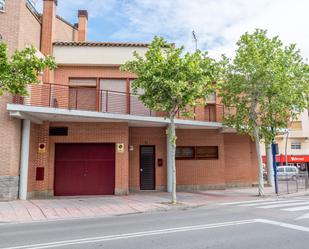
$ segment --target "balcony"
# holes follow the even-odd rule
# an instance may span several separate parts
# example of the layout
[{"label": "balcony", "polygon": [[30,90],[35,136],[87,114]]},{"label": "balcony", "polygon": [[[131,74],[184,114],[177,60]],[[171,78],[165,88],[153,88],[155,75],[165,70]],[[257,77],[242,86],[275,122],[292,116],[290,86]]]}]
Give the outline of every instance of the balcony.
[{"label": "balcony", "polygon": [[[28,87],[28,96],[24,97],[13,97],[13,104],[37,107],[49,107],[61,109],[87,111],[116,114],[122,114],[149,117],[164,117],[164,113],[151,110],[145,106],[139,99],[139,95],[127,92],[122,92],[96,89],[96,87],[71,87],[67,85],[53,84],[42,84],[40,85],[33,85]],[[199,106],[195,107],[191,110],[194,115],[190,118],[184,116],[179,113],[177,115],[177,119],[184,120],[191,120],[211,122],[222,122],[225,111],[224,106],[216,104],[209,104],[206,106]]]}]

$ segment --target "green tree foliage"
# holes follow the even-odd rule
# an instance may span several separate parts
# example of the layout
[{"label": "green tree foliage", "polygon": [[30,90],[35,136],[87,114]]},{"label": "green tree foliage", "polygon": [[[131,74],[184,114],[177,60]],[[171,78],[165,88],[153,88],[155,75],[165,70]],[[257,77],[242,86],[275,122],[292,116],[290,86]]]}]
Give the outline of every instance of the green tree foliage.
[{"label": "green tree foliage", "polygon": [[29,47],[24,49],[20,51],[16,51],[10,59],[7,53],[7,48],[6,43],[0,42],[0,96],[4,93],[8,93],[20,95],[27,95],[27,85],[38,83],[38,77],[44,69],[54,69],[56,65],[52,57],[40,58],[36,55],[37,51],[34,47]]},{"label": "green tree foliage", "polygon": [[268,38],[266,30],[257,29],[253,34],[246,33],[242,35],[237,43],[238,48],[234,59],[230,60],[224,57],[222,61],[222,76],[218,85],[223,104],[230,110],[230,114],[225,115],[225,124],[235,128],[240,133],[249,134],[255,141],[259,164],[259,194],[263,196],[263,191],[262,162],[259,147],[260,139],[264,139],[266,143],[270,143],[274,138],[279,130],[287,127],[289,121],[295,117],[299,112],[308,107],[309,84],[308,77],[308,66],[304,61],[295,45],[284,46],[278,37]]},{"label": "green tree foliage", "polygon": [[126,63],[122,67],[123,70],[134,73],[138,78],[132,82],[133,91],[136,93],[138,89],[143,89],[143,94],[139,97],[145,106],[155,111],[164,112],[167,118],[171,122],[168,131],[169,140],[172,145],[172,152],[173,162],[172,166],[173,172],[173,197],[172,202],[176,204],[176,179],[175,156],[176,139],[174,119],[178,112],[187,116],[193,116],[192,107],[202,103],[201,99],[204,99],[206,95],[212,93],[214,90],[213,82],[217,73],[216,69],[217,65],[215,61],[207,56],[207,54],[200,51],[193,53],[184,53],[184,47],[177,48],[172,44],[168,44],[163,38],[155,37],[149,47],[144,57],[134,52],[135,59]]}]

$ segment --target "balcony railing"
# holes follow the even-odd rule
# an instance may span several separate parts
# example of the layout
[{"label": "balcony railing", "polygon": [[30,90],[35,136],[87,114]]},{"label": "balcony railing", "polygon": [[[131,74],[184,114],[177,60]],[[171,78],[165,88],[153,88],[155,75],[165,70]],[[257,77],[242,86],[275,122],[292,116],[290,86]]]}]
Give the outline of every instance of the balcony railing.
[{"label": "balcony railing", "polygon": [[[28,87],[28,96],[23,97],[13,96],[13,104],[19,104],[40,107],[47,107],[60,108],[72,110],[81,110],[94,111],[106,113],[125,114],[143,116],[156,116],[160,117],[164,116],[164,113],[151,110],[144,105],[139,99],[139,95],[131,93],[114,91],[110,90],[97,89],[94,87],[71,87],[67,85],[53,84],[43,84],[39,85],[33,85]],[[225,111],[224,106],[216,104],[210,104],[206,106],[198,106],[191,109],[194,114],[192,117],[186,117],[178,113],[177,118],[182,119],[191,119],[201,121],[222,122]]]}]

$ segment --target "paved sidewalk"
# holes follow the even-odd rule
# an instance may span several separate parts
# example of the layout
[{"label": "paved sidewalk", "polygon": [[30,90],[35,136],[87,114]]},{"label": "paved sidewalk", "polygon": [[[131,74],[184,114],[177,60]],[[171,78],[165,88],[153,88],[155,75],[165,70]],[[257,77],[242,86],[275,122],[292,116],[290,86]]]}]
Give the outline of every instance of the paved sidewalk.
[{"label": "paved sidewalk", "polygon": [[[146,192],[127,195],[129,196],[111,196],[89,197],[60,198],[50,199],[41,199],[22,201],[0,202],[0,222],[21,222],[44,221],[79,218],[90,218],[107,216],[121,215],[144,212],[148,212],[162,210],[169,210],[175,208],[185,208],[196,207],[218,202],[239,201],[257,199],[257,188],[244,188],[242,189],[231,189],[214,191],[182,192],[177,193],[178,205],[170,205],[170,194],[163,192]],[[274,197],[272,188],[265,188],[266,198]],[[309,194],[309,192],[302,192],[295,195],[300,195]]]}]

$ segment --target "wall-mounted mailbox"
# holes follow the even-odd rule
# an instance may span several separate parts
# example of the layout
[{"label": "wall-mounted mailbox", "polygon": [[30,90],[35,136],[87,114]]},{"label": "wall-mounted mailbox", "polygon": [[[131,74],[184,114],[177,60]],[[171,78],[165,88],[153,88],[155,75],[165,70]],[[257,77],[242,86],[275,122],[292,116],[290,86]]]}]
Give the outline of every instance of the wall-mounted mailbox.
[{"label": "wall-mounted mailbox", "polygon": [[44,167],[37,167],[36,170],[36,181],[43,181],[44,179]]},{"label": "wall-mounted mailbox", "polygon": [[160,158],[158,160],[158,166],[161,167],[163,166],[163,160],[164,159]]}]

